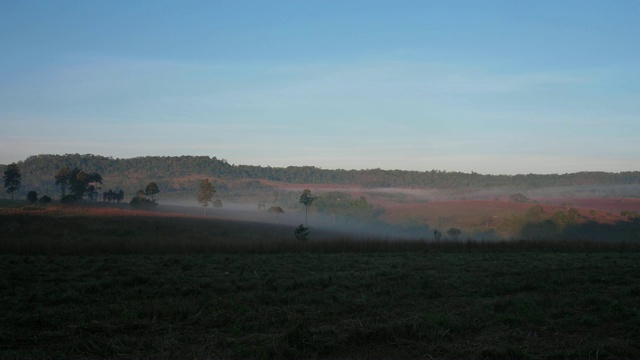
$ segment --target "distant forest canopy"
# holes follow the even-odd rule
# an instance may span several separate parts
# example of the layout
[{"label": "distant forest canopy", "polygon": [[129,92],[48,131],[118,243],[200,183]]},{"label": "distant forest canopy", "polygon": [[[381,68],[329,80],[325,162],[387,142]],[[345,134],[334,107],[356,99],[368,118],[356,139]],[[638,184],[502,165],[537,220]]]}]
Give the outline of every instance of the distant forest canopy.
[{"label": "distant forest canopy", "polygon": [[[20,193],[35,190],[42,194],[57,196],[54,175],[64,166],[71,168],[77,167],[84,170],[101,174],[105,180],[102,187],[105,192],[109,189],[123,189],[129,196],[138,189],[142,189],[150,181],[157,181],[163,191],[169,193],[194,189],[198,180],[191,177],[198,176],[221,180],[217,185],[223,192],[239,186],[237,180],[266,180],[278,182],[298,184],[321,184],[354,185],[370,188],[401,187],[416,187],[440,189],[486,188],[503,187],[523,189],[569,186],[600,186],[640,184],[640,171],[632,171],[616,173],[600,172],[583,172],[563,174],[487,175],[475,173],[451,172],[434,170],[419,171],[370,169],[364,170],[333,170],[323,169],[312,166],[290,166],[285,168],[264,166],[240,165],[231,165],[226,160],[205,156],[150,156],[122,159],[90,154],[67,154],[63,155],[42,155],[30,156],[26,160],[18,162],[23,181]],[[263,191],[260,184],[255,181],[248,182],[259,191]],[[7,167],[3,164],[1,170]]]}]

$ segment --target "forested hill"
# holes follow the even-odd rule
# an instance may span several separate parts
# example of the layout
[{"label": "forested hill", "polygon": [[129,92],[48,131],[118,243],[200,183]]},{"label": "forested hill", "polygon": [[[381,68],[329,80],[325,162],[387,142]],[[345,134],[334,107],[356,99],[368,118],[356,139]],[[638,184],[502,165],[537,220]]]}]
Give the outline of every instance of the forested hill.
[{"label": "forested hill", "polygon": [[[141,185],[149,181],[160,181],[197,175],[228,181],[243,179],[262,179],[280,182],[308,184],[347,184],[368,187],[425,187],[443,189],[497,187],[507,187],[528,188],[585,185],[621,185],[640,184],[640,171],[633,171],[617,173],[595,172],[583,172],[567,174],[540,175],[536,174],[518,175],[485,175],[474,173],[451,172],[434,170],[426,171],[384,170],[379,169],[359,170],[328,170],[310,166],[292,166],[284,168],[243,165],[232,165],[224,160],[205,156],[186,156],[164,157],[151,156],[121,159],[89,154],[68,154],[64,155],[42,155],[32,156],[23,161],[18,162],[25,186],[36,188],[55,188],[54,177],[62,166],[77,167],[85,171],[100,173],[105,179],[138,179]],[[118,184],[105,184],[106,187],[123,186]]]}]

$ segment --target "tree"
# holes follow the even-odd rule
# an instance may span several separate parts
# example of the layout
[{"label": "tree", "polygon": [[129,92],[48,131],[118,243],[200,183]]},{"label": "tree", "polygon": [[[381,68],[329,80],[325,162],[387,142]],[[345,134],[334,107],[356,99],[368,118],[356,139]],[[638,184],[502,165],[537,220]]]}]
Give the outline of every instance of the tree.
[{"label": "tree", "polygon": [[117,203],[119,203],[123,200],[125,195],[123,190],[121,188],[116,195],[116,199]]},{"label": "tree", "polygon": [[160,192],[159,188],[156,182],[150,182],[146,187],[145,192],[147,196],[150,196],[152,201],[155,201],[154,196],[156,194]]},{"label": "tree", "polygon": [[205,179],[200,182],[199,189],[197,196],[197,200],[203,207],[203,215],[207,216],[206,215],[206,209],[211,201],[216,191],[215,186],[207,179]]},{"label": "tree", "polygon": [[61,198],[63,198],[66,194],[66,192],[70,185],[70,179],[71,169],[65,166],[64,166],[58,171],[59,172],[55,175],[56,185],[60,187],[61,191]]},{"label": "tree", "polygon": [[71,195],[72,195],[79,201],[81,201],[88,189],[89,179],[89,175],[80,169],[76,167],[71,171],[69,180],[70,184]]},{"label": "tree", "polygon": [[116,200],[117,194],[112,190],[110,188],[108,192],[103,192],[103,202],[107,202],[108,201],[110,203],[115,200]]},{"label": "tree", "polygon": [[20,186],[22,180],[19,168],[16,163],[11,163],[13,164],[8,165],[4,173],[3,180],[4,178],[4,185],[6,192],[11,194],[11,200],[15,199],[13,193],[18,190]]},{"label": "tree", "polygon": [[307,225],[308,209],[312,204],[316,197],[315,197],[311,195],[311,191],[309,189],[305,189],[302,194],[300,198],[299,202],[305,206],[305,228]]},{"label": "tree", "polygon": [[98,183],[101,184],[103,179],[101,175],[95,172],[87,175],[87,184],[92,183],[94,184],[86,186],[87,189],[87,194],[89,198],[89,200],[93,201],[94,199],[97,201],[98,190],[101,190],[101,187],[98,186]]},{"label": "tree", "polygon": [[35,204],[38,200],[38,196],[36,191],[29,191],[27,195],[27,201],[32,204]]}]

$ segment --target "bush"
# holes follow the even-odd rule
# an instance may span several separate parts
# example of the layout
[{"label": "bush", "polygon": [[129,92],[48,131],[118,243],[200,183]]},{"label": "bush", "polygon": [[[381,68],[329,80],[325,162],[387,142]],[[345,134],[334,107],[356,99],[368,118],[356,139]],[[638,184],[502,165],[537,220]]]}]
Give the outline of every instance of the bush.
[{"label": "bush", "polygon": [[38,198],[37,192],[33,191],[29,191],[27,195],[27,201],[32,204],[34,204],[37,202]]},{"label": "bush", "polygon": [[62,197],[60,201],[63,204],[69,205],[72,204],[79,202],[79,198],[74,195],[70,194]]},{"label": "bush", "polygon": [[452,237],[452,238],[457,239],[459,235],[460,235],[462,231],[460,229],[454,228],[449,228],[451,229],[447,230],[447,234]]},{"label": "bush", "polygon": [[157,207],[158,204],[153,200],[150,200],[142,197],[136,196],[129,203],[133,208],[141,210],[151,210]]},{"label": "bush", "polygon": [[279,206],[273,206],[268,209],[269,214],[270,213],[273,213],[280,214],[284,213],[284,210]]},{"label": "bush", "polygon": [[306,227],[302,224],[301,224],[295,229],[294,234],[297,240],[307,240],[310,232],[308,227]]},{"label": "bush", "polygon": [[52,200],[49,196],[45,195],[38,200],[38,202],[45,205],[51,202]]}]

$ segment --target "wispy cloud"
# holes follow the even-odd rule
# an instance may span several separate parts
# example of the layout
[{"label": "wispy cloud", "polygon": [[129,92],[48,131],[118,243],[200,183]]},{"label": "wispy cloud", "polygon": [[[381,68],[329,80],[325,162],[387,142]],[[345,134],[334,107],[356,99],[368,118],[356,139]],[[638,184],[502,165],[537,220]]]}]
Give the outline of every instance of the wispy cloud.
[{"label": "wispy cloud", "polygon": [[[7,131],[0,135],[0,153],[41,152],[93,152],[122,157],[144,154],[206,154],[266,165],[307,164],[328,167],[360,168],[367,167],[464,170],[482,167],[496,171],[520,168],[523,159],[538,165],[540,171],[567,160],[561,154],[572,157],[574,164],[589,165],[589,161],[579,161],[581,154],[591,157],[604,153],[607,162],[629,165],[629,160],[613,161],[616,157],[640,150],[631,135],[640,132],[640,125],[634,120],[640,112],[637,96],[619,96],[605,91],[613,80],[606,71],[586,71],[509,73],[467,65],[441,64],[413,61],[368,61],[284,66],[280,65],[215,64],[104,57],[77,57],[31,74],[15,75],[0,85],[0,122]],[[504,154],[517,154],[521,158],[509,157]]]}]

